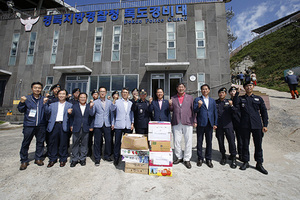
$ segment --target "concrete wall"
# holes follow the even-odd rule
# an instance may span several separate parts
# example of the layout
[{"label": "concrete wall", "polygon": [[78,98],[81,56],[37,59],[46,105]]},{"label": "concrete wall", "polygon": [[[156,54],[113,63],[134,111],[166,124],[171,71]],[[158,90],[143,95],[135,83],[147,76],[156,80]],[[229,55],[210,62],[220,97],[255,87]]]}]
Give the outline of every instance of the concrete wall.
[{"label": "concrete wall", "polygon": [[[94,22],[89,24],[86,19],[80,25],[75,22],[71,25],[65,22],[61,26],[55,23],[46,28],[42,17],[33,27],[32,31],[37,32],[37,38],[35,46],[34,65],[26,65],[26,61],[30,32],[25,32],[24,27],[19,20],[12,20],[0,21],[0,26],[1,30],[6,30],[0,32],[0,68],[9,71],[13,73],[9,79],[6,87],[3,106],[12,106],[12,101],[30,92],[30,84],[34,81],[40,81],[45,84],[46,76],[54,76],[54,83],[61,81],[63,82],[64,76],[59,72],[53,70],[53,66],[85,65],[94,71],[89,75],[116,74],[139,74],[140,87],[150,90],[150,73],[146,72],[145,63],[154,62],[190,62],[190,66],[185,72],[181,71],[184,75],[183,80],[187,83],[187,87],[190,92],[196,92],[197,88],[197,81],[193,82],[189,80],[190,75],[195,75],[199,72],[205,72],[205,80],[212,88],[212,97],[217,97],[217,90],[225,83],[230,82],[230,75],[227,34],[225,7],[225,3],[201,3],[197,4],[188,4],[188,12],[187,21],[176,22],[176,60],[167,60],[166,35],[166,30],[167,18],[161,15],[160,19],[165,19],[164,23],[143,24],[129,25],[123,25],[124,15],[124,10],[120,11],[119,18],[116,22],[112,22],[108,15],[107,22],[101,23]],[[199,20],[205,20],[206,59],[196,59],[195,21]],[[114,25],[122,25],[122,32],[120,62],[111,62],[112,34]],[[93,53],[95,28],[100,26],[104,28],[104,32],[101,62],[93,62]],[[17,61],[15,66],[8,66],[9,56],[13,33],[21,33],[20,37],[19,46],[17,54]],[[50,64],[50,58],[52,46],[53,34],[55,30],[59,30],[59,38],[57,59],[55,65]],[[229,83],[224,85],[229,88]]]}]

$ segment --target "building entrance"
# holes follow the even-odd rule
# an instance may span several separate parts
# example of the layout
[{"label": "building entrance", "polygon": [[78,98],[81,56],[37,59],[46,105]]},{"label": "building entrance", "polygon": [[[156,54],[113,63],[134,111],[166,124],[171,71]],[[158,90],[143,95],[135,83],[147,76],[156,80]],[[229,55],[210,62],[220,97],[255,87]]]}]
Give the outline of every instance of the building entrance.
[{"label": "building entrance", "polygon": [[88,90],[87,91],[88,82],[88,78],[90,77],[86,76],[67,76],[66,79],[66,89],[70,95],[71,93],[72,95],[72,90],[76,88],[79,88],[81,92],[85,92],[85,94]]}]

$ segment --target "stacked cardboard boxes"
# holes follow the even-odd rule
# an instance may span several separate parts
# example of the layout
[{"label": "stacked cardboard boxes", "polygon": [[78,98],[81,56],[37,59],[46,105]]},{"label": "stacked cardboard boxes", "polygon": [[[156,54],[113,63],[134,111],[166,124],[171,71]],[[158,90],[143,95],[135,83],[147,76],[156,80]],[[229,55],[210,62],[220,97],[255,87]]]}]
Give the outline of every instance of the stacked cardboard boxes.
[{"label": "stacked cardboard boxes", "polygon": [[149,150],[147,138],[146,136],[138,134],[125,134],[123,137],[121,149],[122,161],[125,161],[125,172],[128,173],[148,174],[149,162]]},{"label": "stacked cardboard boxes", "polygon": [[164,176],[172,176],[173,157],[173,153],[171,147],[171,123],[169,122],[164,122],[150,121],[149,124],[149,130],[148,137],[150,145],[149,162],[149,175]]}]

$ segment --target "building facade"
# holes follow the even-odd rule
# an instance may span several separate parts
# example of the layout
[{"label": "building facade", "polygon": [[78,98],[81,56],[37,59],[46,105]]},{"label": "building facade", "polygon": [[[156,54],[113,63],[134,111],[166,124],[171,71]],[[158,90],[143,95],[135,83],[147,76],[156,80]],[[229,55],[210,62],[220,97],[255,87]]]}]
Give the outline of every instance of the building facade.
[{"label": "building facade", "polygon": [[87,93],[102,86],[107,87],[109,94],[115,90],[120,90],[124,87],[135,88],[145,88],[150,96],[154,96],[156,88],[164,88],[166,100],[176,93],[175,87],[178,82],[184,82],[187,87],[187,92],[195,96],[199,95],[201,85],[207,83],[212,87],[211,96],[217,97],[217,90],[222,86],[228,87],[230,82],[230,74],[225,3],[221,1],[205,1],[198,3],[186,3],[182,0],[180,4],[157,5],[153,6],[114,9],[88,12],[73,12],[65,14],[59,14],[39,16],[38,21],[24,22],[19,19],[1,20],[0,25],[1,30],[0,35],[0,74],[1,106],[6,107],[12,107],[21,97],[31,92],[30,84],[35,81],[41,81],[45,86],[44,90],[48,90],[51,84],[59,83],[69,91],[77,87]]}]

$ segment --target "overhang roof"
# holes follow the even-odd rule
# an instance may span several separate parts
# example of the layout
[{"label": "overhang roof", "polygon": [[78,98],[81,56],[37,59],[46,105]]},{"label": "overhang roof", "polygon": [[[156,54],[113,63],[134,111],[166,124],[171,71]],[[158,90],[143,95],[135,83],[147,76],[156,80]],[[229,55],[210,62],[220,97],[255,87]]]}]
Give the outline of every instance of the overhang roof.
[{"label": "overhang roof", "polygon": [[190,64],[190,62],[167,62],[165,63],[160,62],[156,63],[145,63],[146,69],[148,71],[179,71],[177,70],[183,71],[187,70]]},{"label": "overhang roof", "polygon": [[10,75],[11,77],[12,74],[13,73],[5,70],[0,69],[0,75]]},{"label": "overhang roof", "polygon": [[66,74],[73,73],[91,73],[92,71],[91,69],[83,65],[75,65],[73,66],[55,66],[54,65],[53,70],[56,70],[62,73],[68,73]]}]

